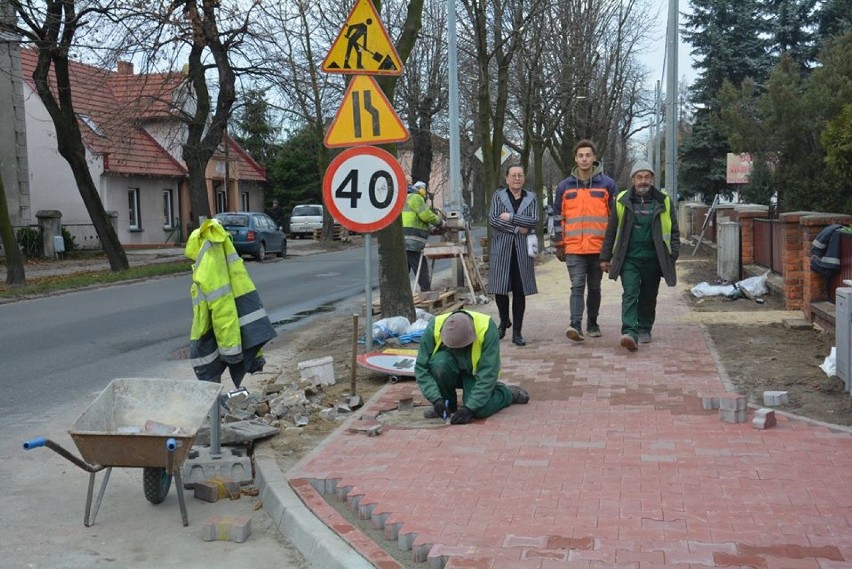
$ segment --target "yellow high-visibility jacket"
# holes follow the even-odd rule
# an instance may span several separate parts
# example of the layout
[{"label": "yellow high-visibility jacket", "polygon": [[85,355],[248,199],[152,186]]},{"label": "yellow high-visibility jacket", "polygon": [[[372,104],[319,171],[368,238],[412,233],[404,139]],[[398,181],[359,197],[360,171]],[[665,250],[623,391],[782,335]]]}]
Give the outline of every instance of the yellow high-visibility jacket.
[{"label": "yellow high-visibility jacket", "polygon": [[[264,344],[277,335],[269,319],[254,285],[231,241],[230,236],[217,220],[211,218],[190,234],[184,254],[194,261],[191,294],[193,305],[193,319],[190,337],[190,354],[192,365],[198,379],[206,381],[219,381],[224,369],[230,365],[243,363],[245,371],[252,371],[251,364]],[[239,383],[232,368],[231,376]]]}]

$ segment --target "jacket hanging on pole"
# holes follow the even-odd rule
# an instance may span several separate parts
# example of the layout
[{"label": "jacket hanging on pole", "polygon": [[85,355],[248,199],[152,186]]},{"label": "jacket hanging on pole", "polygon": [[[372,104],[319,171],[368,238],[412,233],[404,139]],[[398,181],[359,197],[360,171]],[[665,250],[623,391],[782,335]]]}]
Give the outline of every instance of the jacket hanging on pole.
[{"label": "jacket hanging on pole", "polygon": [[191,294],[193,305],[193,318],[190,340],[190,358],[198,380],[220,382],[223,371],[227,368],[236,387],[238,388],[245,374],[261,371],[265,362],[260,351],[263,345],[277,335],[252,281],[232,243],[230,236],[217,220],[211,218],[190,234],[184,254],[194,261]]}]

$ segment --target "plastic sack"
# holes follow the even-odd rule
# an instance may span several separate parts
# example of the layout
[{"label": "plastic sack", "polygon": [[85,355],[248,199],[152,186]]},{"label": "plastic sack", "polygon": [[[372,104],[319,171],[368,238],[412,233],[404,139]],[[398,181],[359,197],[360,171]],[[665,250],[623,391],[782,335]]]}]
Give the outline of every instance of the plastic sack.
[{"label": "plastic sack", "polygon": [[707,282],[703,282],[694,286],[691,290],[692,295],[698,298],[712,296],[729,296],[737,289],[733,284],[725,285],[711,285]]},{"label": "plastic sack", "polygon": [[429,312],[424,310],[420,308],[415,308],[415,315],[416,321],[424,320],[427,324],[433,320],[434,320],[435,316]]},{"label": "plastic sack", "polygon": [[826,357],[823,363],[819,366],[829,377],[836,376],[836,347],[832,347],[831,350],[830,355]]},{"label": "plastic sack", "polygon": [[770,271],[768,271],[762,275],[751,277],[738,282],[736,285],[738,289],[742,290],[745,296],[752,299],[766,295],[768,291],[767,285],[768,277]]},{"label": "plastic sack", "polygon": [[403,316],[395,316],[378,320],[372,324],[372,336],[374,340],[385,340],[389,338],[394,337],[406,332],[410,324],[407,318]]}]

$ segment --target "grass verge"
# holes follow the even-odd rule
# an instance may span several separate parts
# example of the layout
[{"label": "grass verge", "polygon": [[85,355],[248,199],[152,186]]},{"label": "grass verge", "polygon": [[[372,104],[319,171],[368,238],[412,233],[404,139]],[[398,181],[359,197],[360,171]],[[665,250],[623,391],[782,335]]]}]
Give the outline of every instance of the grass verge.
[{"label": "grass verge", "polygon": [[150,264],[131,268],[125,271],[115,272],[107,270],[99,271],[83,272],[30,279],[22,286],[13,287],[4,283],[0,284],[0,299],[12,300],[37,295],[41,295],[84,288],[95,285],[110,284],[138,279],[142,279],[186,273],[191,272],[191,263],[181,261],[168,263]]}]

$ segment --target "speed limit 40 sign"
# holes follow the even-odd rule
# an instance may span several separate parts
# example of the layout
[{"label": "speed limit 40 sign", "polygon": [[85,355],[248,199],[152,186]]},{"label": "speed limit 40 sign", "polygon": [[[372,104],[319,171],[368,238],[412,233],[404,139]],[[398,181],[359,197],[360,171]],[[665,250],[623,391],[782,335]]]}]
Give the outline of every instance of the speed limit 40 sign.
[{"label": "speed limit 40 sign", "polygon": [[389,153],[379,148],[368,146],[360,146],[347,149],[332,160],[324,175],[323,188],[323,199],[332,216],[343,226],[352,231],[362,233],[371,233],[385,228],[400,214],[404,206],[406,197],[406,181],[404,172],[395,158]]}]

